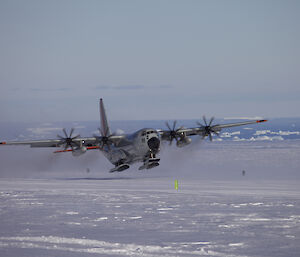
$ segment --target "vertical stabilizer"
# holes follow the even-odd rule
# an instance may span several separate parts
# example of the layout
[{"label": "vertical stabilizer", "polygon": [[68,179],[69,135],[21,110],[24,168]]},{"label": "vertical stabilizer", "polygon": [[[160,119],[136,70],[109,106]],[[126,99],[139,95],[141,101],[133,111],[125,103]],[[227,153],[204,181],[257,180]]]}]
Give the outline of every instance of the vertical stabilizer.
[{"label": "vertical stabilizer", "polygon": [[103,136],[107,136],[111,135],[110,129],[109,126],[107,119],[105,110],[102,98],[100,100],[100,125],[101,135]]}]

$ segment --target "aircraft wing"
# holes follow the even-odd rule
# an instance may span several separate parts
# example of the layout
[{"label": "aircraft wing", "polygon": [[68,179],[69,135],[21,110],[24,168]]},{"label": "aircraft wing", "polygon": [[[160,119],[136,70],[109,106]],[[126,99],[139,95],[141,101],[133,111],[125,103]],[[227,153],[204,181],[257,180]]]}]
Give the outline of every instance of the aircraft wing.
[{"label": "aircraft wing", "polygon": [[252,120],[254,121],[249,121],[234,123],[222,124],[213,126],[214,128],[222,130],[220,129],[226,128],[233,127],[246,125],[260,123],[268,121],[266,120]]},{"label": "aircraft wing", "polygon": [[201,125],[199,122],[199,127],[191,128],[183,128],[175,129],[176,125],[174,121],[173,129],[167,124],[169,130],[158,130],[158,133],[160,133],[162,140],[166,140],[169,141],[173,139],[171,138],[179,138],[185,136],[202,135],[203,137],[208,136],[209,136],[211,140],[211,133],[218,134],[222,129],[227,128],[240,126],[254,124],[265,122],[268,120],[256,120],[240,122],[235,123],[219,124],[213,125],[211,124],[213,119],[213,117],[209,123],[208,125],[205,119],[205,125]]},{"label": "aircraft wing", "polygon": [[32,147],[59,147],[61,142],[61,141],[57,139],[55,140],[42,140],[24,141],[14,141],[0,142],[0,145],[30,145]]},{"label": "aircraft wing", "polygon": [[[8,141],[0,142],[0,145],[30,145],[30,147],[64,147],[66,143],[66,141],[61,139],[49,139],[45,140],[41,140],[23,141]],[[99,142],[101,141],[102,137],[79,137],[72,139],[72,143],[74,143],[74,146],[78,145],[87,147],[91,147],[91,149],[96,149],[95,146],[99,146]],[[112,142],[117,143],[121,138],[121,136],[111,136],[110,139]]]}]

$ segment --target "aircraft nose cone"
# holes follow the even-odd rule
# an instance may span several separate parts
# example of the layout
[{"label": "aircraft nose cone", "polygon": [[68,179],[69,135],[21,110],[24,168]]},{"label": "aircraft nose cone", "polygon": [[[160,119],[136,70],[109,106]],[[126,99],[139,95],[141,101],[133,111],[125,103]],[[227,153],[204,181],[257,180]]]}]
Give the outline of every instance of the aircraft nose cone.
[{"label": "aircraft nose cone", "polygon": [[152,152],[157,153],[159,149],[160,144],[160,140],[158,138],[154,137],[153,137],[149,139],[147,143],[148,143],[148,145]]}]

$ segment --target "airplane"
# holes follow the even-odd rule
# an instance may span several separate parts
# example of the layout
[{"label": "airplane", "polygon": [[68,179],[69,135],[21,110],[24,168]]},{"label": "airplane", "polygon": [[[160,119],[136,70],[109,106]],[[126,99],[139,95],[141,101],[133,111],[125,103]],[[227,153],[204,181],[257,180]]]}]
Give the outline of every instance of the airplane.
[{"label": "airplane", "polygon": [[104,106],[103,99],[100,99],[99,105],[100,111],[100,127],[99,129],[100,135],[94,135],[91,137],[80,137],[80,135],[73,136],[74,128],[71,128],[69,135],[64,127],[63,130],[64,136],[57,135],[57,139],[24,141],[16,141],[0,142],[0,145],[30,145],[30,147],[63,147],[63,150],[58,150],[53,153],[72,152],[73,156],[79,156],[85,153],[89,150],[100,150],[104,155],[114,166],[109,172],[120,172],[129,168],[131,164],[138,162],[143,162],[138,170],[150,169],[159,166],[160,157],[156,157],[160,151],[161,141],[168,141],[170,146],[175,139],[177,147],[183,147],[189,145],[192,141],[191,136],[199,136],[204,140],[207,136],[211,142],[213,135],[219,136],[221,130],[227,128],[265,122],[268,120],[254,120],[235,123],[219,124],[213,125],[214,116],[208,122],[205,116],[203,116],[204,125],[198,122],[196,127],[192,128],[176,127],[176,120],[171,127],[167,121],[166,124],[167,130],[148,128],[141,129],[131,134],[125,134],[119,135],[111,133]]}]

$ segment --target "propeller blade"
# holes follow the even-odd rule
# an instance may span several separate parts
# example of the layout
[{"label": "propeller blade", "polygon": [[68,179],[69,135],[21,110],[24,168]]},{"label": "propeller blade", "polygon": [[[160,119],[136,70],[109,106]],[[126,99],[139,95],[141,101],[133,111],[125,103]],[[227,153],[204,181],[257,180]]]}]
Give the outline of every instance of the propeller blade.
[{"label": "propeller blade", "polygon": [[57,136],[58,138],[63,139],[64,139],[62,136],[58,135]]},{"label": "propeller blade", "polygon": [[206,127],[207,125],[208,127],[207,122],[205,115],[203,115],[203,119]]},{"label": "propeller blade", "polygon": [[62,135],[57,135],[57,136],[60,140],[59,145],[63,146],[65,151],[70,147],[73,151],[75,146],[76,147],[80,148],[81,146],[79,142],[77,142],[73,141],[81,136],[79,134],[73,137],[72,136],[73,133],[75,129],[73,127],[70,131],[69,137],[65,128],[62,129],[64,136],[66,137],[60,136]]},{"label": "propeller blade", "polygon": [[180,138],[182,135],[179,133],[178,132],[182,129],[183,129],[182,125],[181,127],[176,129],[177,121],[175,121],[177,120],[173,121],[172,128],[168,122],[165,122],[166,126],[168,129],[168,131],[166,131],[165,138],[169,141],[169,145],[172,145],[174,138],[176,142],[180,141],[177,139]]},{"label": "propeller blade", "polygon": [[165,122],[165,123],[167,127],[171,132],[172,129],[170,127],[168,122]]},{"label": "propeller blade", "polygon": [[69,138],[72,138],[72,135],[74,131],[74,128],[71,128],[70,134]]},{"label": "propeller blade", "polygon": [[214,117],[212,117],[210,121],[208,126],[212,126],[211,125],[214,119]]},{"label": "propeller blade", "polygon": [[173,131],[175,131],[175,127],[176,127],[177,122],[176,119],[173,123]]},{"label": "propeller blade", "polygon": [[210,141],[213,141],[213,134],[219,136],[219,131],[217,130],[215,130],[216,125],[212,125],[214,120],[215,120],[215,117],[211,117],[208,124],[206,117],[203,114],[203,119],[205,126],[203,125],[199,122],[197,122],[197,124],[200,128],[201,129],[199,135],[203,134],[202,135],[202,139],[203,139],[207,136],[208,136]]},{"label": "propeller blade", "polygon": [[215,135],[220,136],[218,131],[216,131],[212,129],[211,130]]},{"label": "propeller blade", "polygon": [[184,128],[182,125],[180,128],[179,128],[175,131],[176,133]]},{"label": "propeller blade", "polygon": [[205,127],[199,122],[197,122],[197,126],[198,125],[201,127]]},{"label": "propeller blade", "polygon": [[80,134],[78,134],[78,135],[71,138],[73,140],[78,138],[79,136],[80,138]]},{"label": "propeller blade", "polygon": [[107,137],[108,137],[108,127],[106,127],[104,136]]},{"label": "propeller blade", "polygon": [[68,136],[65,128],[63,128],[63,132],[64,132],[66,138],[68,138]]},{"label": "propeller blade", "polygon": [[100,136],[104,136],[103,135],[101,128],[98,128],[98,129]]}]

